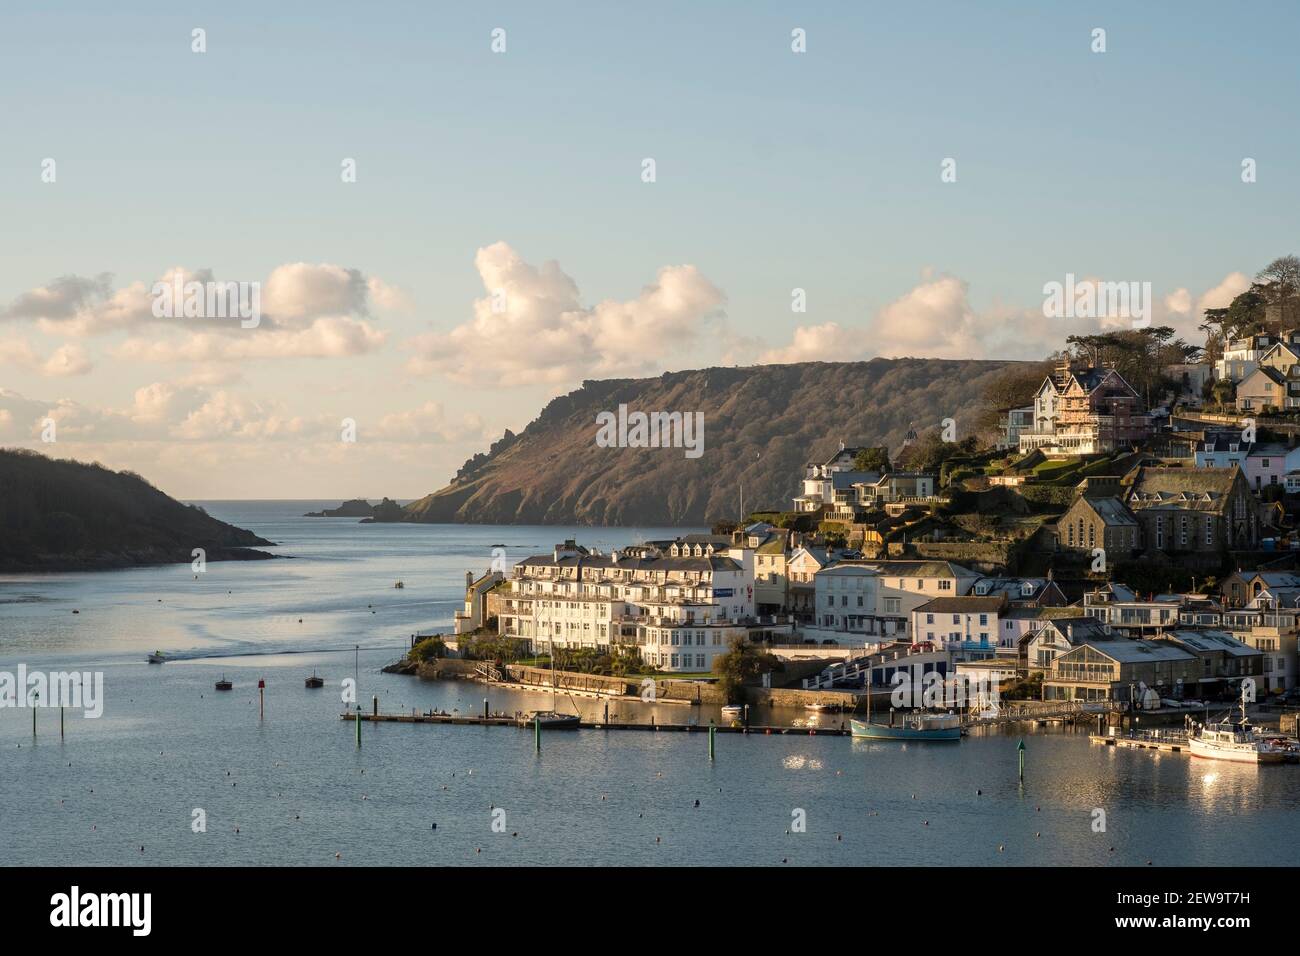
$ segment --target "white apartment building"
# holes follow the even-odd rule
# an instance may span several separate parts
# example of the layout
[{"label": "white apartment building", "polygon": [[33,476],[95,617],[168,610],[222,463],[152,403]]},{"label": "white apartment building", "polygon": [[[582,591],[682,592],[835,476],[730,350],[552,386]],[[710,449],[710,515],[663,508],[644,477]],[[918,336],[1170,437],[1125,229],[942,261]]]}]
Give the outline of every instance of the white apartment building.
[{"label": "white apartment building", "polygon": [[649,546],[624,549],[607,554],[593,553],[569,540],[555,547],[552,554],[531,557],[516,565],[498,617],[499,633],[524,640],[535,653],[554,647],[590,648],[607,652],[617,645],[635,649],[644,661],[664,671],[698,672],[711,670],[714,657],[729,650],[733,638],[746,636],[754,623],[754,552],[743,543],[723,549],[711,543],[674,543],[666,550]]}]

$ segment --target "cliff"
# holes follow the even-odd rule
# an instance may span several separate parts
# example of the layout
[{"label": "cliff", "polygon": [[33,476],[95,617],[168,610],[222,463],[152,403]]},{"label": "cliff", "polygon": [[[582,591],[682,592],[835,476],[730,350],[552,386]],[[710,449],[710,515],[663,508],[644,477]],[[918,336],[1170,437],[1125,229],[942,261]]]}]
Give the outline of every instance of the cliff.
[{"label": "cliff", "polygon": [[[450,485],[406,506],[401,521],[443,522],[620,525],[701,525],[740,515],[742,488],[746,511],[763,508],[790,509],[790,498],[799,493],[805,462],[826,460],[840,444],[900,447],[909,427],[921,432],[953,417],[959,438],[970,434],[983,407],[980,397],[986,384],[1013,362],[877,358],[855,363],[812,363],[682,371],[650,379],[589,381],[572,393],[555,399],[518,435],[509,432],[489,449],[466,462]],[[602,447],[596,442],[598,414],[617,411],[620,404],[645,412],[702,412],[703,444],[699,457],[688,457],[682,448]]]}]

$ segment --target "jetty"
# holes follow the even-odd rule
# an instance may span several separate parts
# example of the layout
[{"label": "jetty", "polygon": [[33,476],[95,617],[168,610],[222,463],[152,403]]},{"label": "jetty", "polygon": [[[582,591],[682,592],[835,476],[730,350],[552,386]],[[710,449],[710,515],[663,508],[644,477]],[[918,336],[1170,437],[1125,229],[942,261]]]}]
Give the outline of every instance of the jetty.
[{"label": "jetty", "polygon": [[[711,726],[716,733],[732,733],[765,735],[850,736],[847,720],[842,726],[760,725],[745,725],[739,722],[728,724],[670,723],[654,721],[611,721],[582,719],[578,724],[579,729],[660,732],[708,733]],[[414,711],[409,713],[341,713],[340,720],[387,723],[499,726],[532,729],[531,714],[513,715],[432,714]]]},{"label": "jetty", "polygon": [[1090,734],[1089,739],[1093,743],[1124,748],[1153,750],[1177,753],[1188,752],[1188,733],[1184,730],[1162,729],[1135,730],[1126,735]]}]

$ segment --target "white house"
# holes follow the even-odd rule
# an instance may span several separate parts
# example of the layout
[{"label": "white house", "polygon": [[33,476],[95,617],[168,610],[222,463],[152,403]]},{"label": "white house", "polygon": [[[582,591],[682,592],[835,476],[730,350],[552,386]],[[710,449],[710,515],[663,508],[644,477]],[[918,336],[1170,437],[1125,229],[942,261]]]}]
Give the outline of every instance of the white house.
[{"label": "white house", "polygon": [[914,643],[928,643],[939,649],[994,654],[998,646],[1000,635],[1000,616],[1006,609],[1007,603],[1004,596],[968,596],[935,598],[920,605],[911,612],[912,636]]}]

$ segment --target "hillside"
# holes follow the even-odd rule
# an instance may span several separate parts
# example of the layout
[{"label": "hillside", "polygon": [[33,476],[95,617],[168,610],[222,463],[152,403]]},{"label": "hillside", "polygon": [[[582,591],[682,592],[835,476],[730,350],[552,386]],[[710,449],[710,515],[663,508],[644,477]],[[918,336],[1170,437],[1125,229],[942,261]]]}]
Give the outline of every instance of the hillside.
[{"label": "hillside", "polygon": [[[406,506],[403,520],[425,522],[519,523],[605,525],[702,525],[739,515],[742,486],[746,510],[768,507],[789,508],[791,497],[799,492],[805,462],[827,459],[840,444],[900,447],[910,425],[921,433],[949,417],[956,419],[958,439],[970,433],[980,410],[983,387],[1010,363],[1004,362],[921,359],[876,359],[868,362],[795,364],[683,371],[652,379],[587,381],[580,389],[552,401],[522,433],[505,437],[466,463],[450,485]],[[596,445],[597,413],[616,410],[621,402],[634,411],[704,412],[704,447],[702,456],[688,459],[680,448],[609,448]]]},{"label": "hillside", "polygon": [[0,448],[0,572],[90,570],[191,561],[192,549],[203,548],[209,561],[271,558],[267,552],[249,550],[254,546],[273,544],[250,532],[211,518],[204,511],[175,501],[133,473],[108,471],[100,465],[48,458],[32,452]]}]

